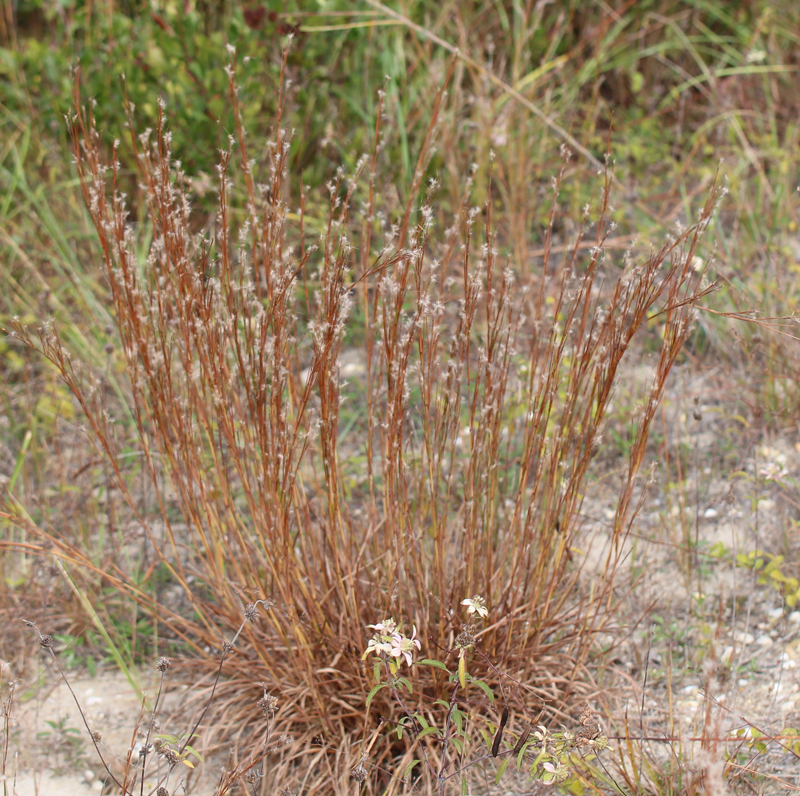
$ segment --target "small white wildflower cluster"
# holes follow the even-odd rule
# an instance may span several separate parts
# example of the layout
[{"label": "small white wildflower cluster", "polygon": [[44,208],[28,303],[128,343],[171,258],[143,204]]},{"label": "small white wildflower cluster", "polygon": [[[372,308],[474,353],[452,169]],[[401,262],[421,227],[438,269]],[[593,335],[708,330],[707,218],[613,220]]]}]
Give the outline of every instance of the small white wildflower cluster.
[{"label": "small white wildflower cluster", "polygon": [[769,462],[759,470],[761,476],[767,480],[778,482],[782,482],[788,474],[788,472],[782,464],[778,462]]},{"label": "small white wildflower cluster", "polygon": [[414,647],[421,649],[420,641],[416,637],[416,629],[414,625],[411,638],[402,635],[392,617],[369,627],[376,631],[361,658],[366,659],[371,653],[383,659],[390,658],[398,659],[398,663],[401,656],[405,658],[408,665],[412,664]]},{"label": "small white wildflower cluster", "polygon": [[774,448],[764,446],[758,451],[763,460],[767,463],[760,468],[759,473],[763,478],[780,484],[790,474],[786,467],[787,459],[786,455]]}]

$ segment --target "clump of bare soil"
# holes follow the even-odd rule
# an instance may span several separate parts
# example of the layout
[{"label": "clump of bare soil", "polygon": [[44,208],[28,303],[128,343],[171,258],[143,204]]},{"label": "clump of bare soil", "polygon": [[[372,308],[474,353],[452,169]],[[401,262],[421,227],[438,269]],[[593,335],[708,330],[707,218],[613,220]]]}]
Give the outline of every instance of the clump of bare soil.
[{"label": "clump of bare soil", "polygon": [[[54,668],[33,661],[29,671],[21,672],[10,720],[10,752],[7,763],[9,781],[13,781],[15,796],[32,796],[36,794],[61,794],[67,796],[112,792],[105,769],[96,754],[72,693]],[[147,699],[117,669],[105,667],[96,669],[94,677],[77,670],[67,674],[90,729],[101,734],[100,747],[106,762],[114,775],[123,778],[129,749],[140,749],[155,690],[152,683],[142,682]],[[208,765],[199,764],[193,771],[187,768],[172,778],[170,792],[212,793],[219,774],[218,766],[208,760]],[[176,732],[186,724],[175,715],[184,691],[176,688],[162,703],[161,722],[166,732]],[[145,778],[145,792],[151,792],[158,784],[156,768],[150,766],[153,775]]]}]

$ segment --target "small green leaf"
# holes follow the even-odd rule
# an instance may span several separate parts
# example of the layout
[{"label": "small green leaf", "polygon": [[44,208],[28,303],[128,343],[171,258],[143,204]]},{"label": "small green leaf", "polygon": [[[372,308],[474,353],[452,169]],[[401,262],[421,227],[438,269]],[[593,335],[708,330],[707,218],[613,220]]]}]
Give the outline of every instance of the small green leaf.
[{"label": "small green leaf", "polygon": [[435,735],[441,738],[442,734],[441,731],[437,727],[429,726],[419,733],[418,740],[429,735]]},{"label": "small green leaf", "polygon": [[450,739],[450,740],[459,755],[463,755],[463,744],[462,740],[454,737]]},{"label": "small green leaf", "polygon": [[542,748],[539,752],[530,769],[532,776],[535,776],[539,765],[544,759],[547,755],[546,749]]},{"label": "small green leaf", "polygon": [[386,683],[380,683],[373,687],[369,693],[366,700],[366,708],[368,709],[375,695],[382,689],[388,687]]},{"label": "small green leaf", "polygon": [[718,542],[712,546],[709,551],[709,555],[715,558],[720,558],[724,557],[727,551],[723,543],[722,542]]},{"label": "small green leaf", "polygon": [[421,659],[414,662],[414,665],[418,665],[425,664],[435,667],[450,673],[446,665],[441,662],[437,660],[429,659]]},{"label": "small green leaf", "polygon": [[487,696],[492,704],[494,703],[495,699],[494,695],[490,687],[484,682],[480,680],[470,677],[470,681],[475,685],[481,689]]},{"label": "small green leaf", "polygon": [[467,786],[467,781],[465,776],[462,776],[461,783],[461,796],[466,796]]},{"label": "small green leaf", "polygon": [[422,761],[415,759],[408,764],[404,770],[403,774],[402,779],[406,779],[411,772],[414,767]]},{"label": "small green leaf", "polygon": [[517,755],[517,769],[520,770],[522,765],[523,759],[528,749],[532,744],[534,740],[530,740],[524,743]]},{"label": "small green leaf", "polygon": [[507,756],[503,761],[498,768],[497,773],[495,779],[496,784],[499,782],[507,767],[511,758]]}]

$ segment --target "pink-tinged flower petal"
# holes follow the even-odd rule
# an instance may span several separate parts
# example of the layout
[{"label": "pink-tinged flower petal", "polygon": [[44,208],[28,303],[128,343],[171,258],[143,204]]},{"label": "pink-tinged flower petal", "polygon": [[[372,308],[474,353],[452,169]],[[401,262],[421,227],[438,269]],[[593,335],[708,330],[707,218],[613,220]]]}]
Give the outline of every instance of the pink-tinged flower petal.
[{"label": "pink-tinged flower petal", "polygon": [[410,639],[403,636],[399,633],[395,633],[391,639],[392,649],[390,655],[398,658],[402,655],[410,667],[413,661],[412,654],[414,647],[420,648],[420,644],[418,640],[414,638],[416,630],[415,628]]}]

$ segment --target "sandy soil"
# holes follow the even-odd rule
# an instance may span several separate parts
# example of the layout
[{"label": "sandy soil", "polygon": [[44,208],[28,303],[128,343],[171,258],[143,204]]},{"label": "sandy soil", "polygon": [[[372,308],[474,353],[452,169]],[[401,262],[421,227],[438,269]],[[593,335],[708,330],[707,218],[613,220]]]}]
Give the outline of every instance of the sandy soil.
[{"label": "sandy soil", "polygon": [[[103,788],[107,775],[95,752],[69,689],[54,670],[41,665],[39,687],[17,692],[12,717],[11,747],[14,753],[9,759],[11,777],[15,766],[17,771],[15,789],[17,796],[61,794],[67,796],[114,792],[111,786]],[[141,692],[134,688],[118,670],[98,671],[93,679],[82,675],[69,681],[81,704],[90,728],[101,733],[100,749],[112,772],[121,778],[129,750],[142,740],[144,734],[136,728],[143,723]],[[168,787],[171,793],[213,794],[215,781],[208,766],[201,766],[181,783],[175,775]],[[161,715],[165,731],[180,732],[183,726],[173,729],[169,716],[180,696],[172,693],[166,700]],[[145,779],[145,794],[160,784],[154,776]],[[151,699],[156,690],[143,683],[146,692]]]}]

